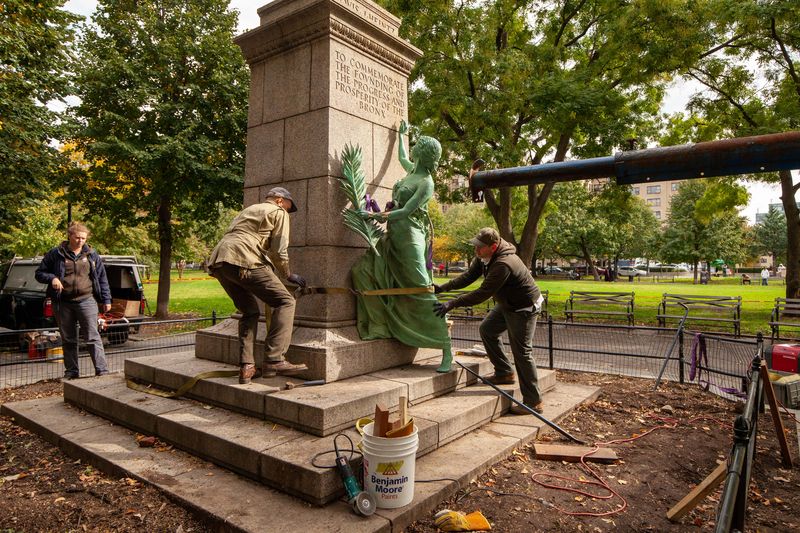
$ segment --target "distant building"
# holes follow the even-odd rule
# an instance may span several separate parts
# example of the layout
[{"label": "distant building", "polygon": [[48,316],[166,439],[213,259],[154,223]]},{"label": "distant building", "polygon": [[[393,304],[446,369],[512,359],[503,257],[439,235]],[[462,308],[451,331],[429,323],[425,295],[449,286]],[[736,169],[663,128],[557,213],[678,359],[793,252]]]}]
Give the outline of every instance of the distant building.
[{"label": "distant building", "polygon": [[[766,212],[762,213],[758,212],[755,216],[755,224],[761,223],[766,216],[770,209],[774,209],[780,212],[780,213],[784,213],[784,207],[782,203],[770,203]],[[800,207],[800,202],[796,202],[799,209]]]},{"label": "distant building", "polygon": [[[683,180],[667,181],[655,183],[645,183],[635,184],[630,186],[633,195],[642,198],[652,211],[657,219],[661,222],[665,222],[669,213],[672,198],[678,191],[680,184]],[[602,190],[606,183],[610,181],[608,178],[600,178],[586,181],[587,188],[591,191],[598,192]]]}]

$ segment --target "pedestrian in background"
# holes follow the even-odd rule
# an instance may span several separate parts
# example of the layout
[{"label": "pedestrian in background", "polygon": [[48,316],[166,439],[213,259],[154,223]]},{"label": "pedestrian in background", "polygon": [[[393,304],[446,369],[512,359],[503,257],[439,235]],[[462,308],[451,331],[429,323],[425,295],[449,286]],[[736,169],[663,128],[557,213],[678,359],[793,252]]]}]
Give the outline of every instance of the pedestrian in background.
[{"label": "pedestrian in background", "polygon": [[35,274],[37,281],[47,284],[46,296],[51,298],[63,345],[65,371],[64,376],[67,380],[80,377],[78,353],[78,336],[82,337],[93,363],[96,375],[108,375],[108,368],[101,337],[98,328],[98,305],[102,306],[103,312],[110,312],[112,300],[109,286],[103,262],[98,253],[87,244],[90,233],[85,225],[75,222],[68,227],[68,239],[46,253]]},{"label": "pedestrian in background", "polygon": [[767,286],[770,275],[770,272],[768,268],[764,267],[761,272],[761,285],[763,286]]}]

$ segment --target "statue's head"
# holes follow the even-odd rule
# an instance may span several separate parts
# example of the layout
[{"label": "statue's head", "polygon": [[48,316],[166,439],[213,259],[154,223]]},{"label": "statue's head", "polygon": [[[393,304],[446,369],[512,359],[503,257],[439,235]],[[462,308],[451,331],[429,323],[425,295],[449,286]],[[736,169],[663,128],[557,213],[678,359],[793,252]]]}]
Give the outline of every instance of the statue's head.
[{"label": "statue's head", "polygon": [[442,149],[439,141],[434,138],[425,136],[419,138],[412,151],[412,160],[425,168],[432,174],[436,171],[442,153]]}]

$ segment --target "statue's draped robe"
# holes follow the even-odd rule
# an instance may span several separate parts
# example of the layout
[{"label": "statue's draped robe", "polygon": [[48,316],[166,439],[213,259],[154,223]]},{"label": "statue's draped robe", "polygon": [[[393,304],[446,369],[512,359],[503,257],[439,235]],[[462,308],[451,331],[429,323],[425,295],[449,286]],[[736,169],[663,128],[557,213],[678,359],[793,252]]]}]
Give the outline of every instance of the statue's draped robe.
[{"label": "statue's draped robe", "polygon": [[[387,225],[387,232],[376,245],[379,255],[371,249],[354,265],[352,272],[353,284],[356,289],[365,290],[396,288],[429,287],[433,283],[431,271],[427,269],[426,261],[432,238],[431,222],[426,207],[432,193],[432,179],[429,183],[407,178],[394,185],[392,198],[396,209],[404,206],[411,201],[419,205],[407,216],[390,219]],[[432,348],[449,348],[450,340],[445,320],[433,314],[433,306],[438,300],[433,293],[394,296],[359,296],[357,300],[357,327],[362,339],[394,338],[409,346]],[[425,187],[425,194],[418,194],[418,187]]]}]

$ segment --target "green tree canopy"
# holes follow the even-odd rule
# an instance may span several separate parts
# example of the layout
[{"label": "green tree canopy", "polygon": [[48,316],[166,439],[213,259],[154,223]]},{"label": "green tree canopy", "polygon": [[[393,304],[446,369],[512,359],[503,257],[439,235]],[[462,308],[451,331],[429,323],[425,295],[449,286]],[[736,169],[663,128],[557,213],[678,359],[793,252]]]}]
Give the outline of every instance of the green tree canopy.
[{"label": "green tree canopy", "polygon": [[787,244],[787,235],[786,218],[782,212],[772,207],[771,207],[761,222],[755,225],[753,234],[754,238],[754,246],[758,254],[764,254],[772,256],[774,266],[786,260]]},{"label": "green tree canopy", "polygon": [[[702,36],[698,37],[699,13],[686,9],[688,1],[667,2],[599,0],[588,1],[522,2],[503,0],[475,3],[426,2],[419,0],[384,0],[384,5],[402,18],[401,32],[425,53],[413,71],[410,104],[413,122],[425,133],[441,139],[445,153],[442,175],[466,174],[473,160],[481,156],[490,168],[537,164],[550,160],[607,155],[633,136],[644,142],[656,135],[659,106],[668,74],[683,64],[681,57],[705,48]],[[530,262],[538,236],[538,224],[554,184],[550,183],[514,191],[510,188],[487,191],[486,203],[503,238],[517,245],[523,261]],[[522,221],[520,230],[514,229],[516,219]],[[520,218],[514,212],[520,209],[524,212]]]},{"label": "green tree canopy", "polygon": [[[69,51],[74,35],[71,25],[79,19],[61,8],[65,0],[5,0],[0,6],[0,173],[3,184],[0,188],[0,227],[5,229],[23,224],[30,211],[51,192],[51,180],[61,161],[61,156],[51,143],[61,138],[61,115],[48,107],[46,103],[61,101],[68,95],[70,86],[67,74],[70,61]],[[5,238],[0,247],[0,254],[23,253]],[[56,213],[52,213],[59,221],[64,219]]]},{"label": "green tree canopy", "polygon": [[241,206],[243,163],[249,74],[239,49],[232,42],[238,14],[228,11],[227,0],[100,0],[91,25],[84,26],[76,82],[81,103],[74,112],[82,124],[77,143],[93,166],[74,177],[69,190],[91,211],[111,216],[116,224],[156,223],[160,253],[157,316],[164,317],[168,314],[169,276],[176,224],[217,218],[220,205]]},{"label": "green tree canopy", "polygon": [[[714,184],[708,180],[694,180],[683,183],[672,200],[670,212],[662,238],[662,248],[659,255],[665,260],[672,262],[686,262],[694,265],[695,283],[698,276],[698,264],[702,261],[710,262],[720,257],[730,265],[742,260],[746,253],[746,247],[744,241],[744,220],[739,216],[735,207],[720,207],[712,211],[707,209],[709,203],[705,199],[706,194],[713,195],[715,190]],[[742,203],[746,202],[746,196],[742,196]]]},{"label": "green tree canopy", "polygon": [[[800,16],[800,3],[793,1],[731,0],[715,0],[707,3],[711,6],[705,35],[715,43],[697,57],[686,55],[686,76],[699,82],[707,90],[694,96],[690,103],[697,124],[696,133],[710,137],[742,136],[798,130],[800,126],[800,34],[797,27]],[[780,183],[787,228],[786,297],[800,297],[800,211],[797,207],[796,197],[800,184],[794,182],[789,170],[753,177],[760,180]]]}]

